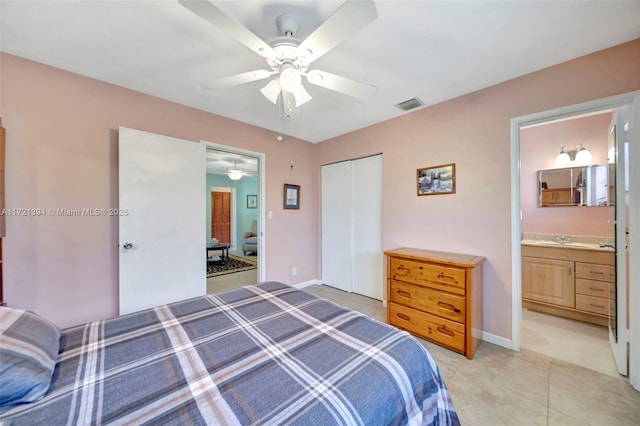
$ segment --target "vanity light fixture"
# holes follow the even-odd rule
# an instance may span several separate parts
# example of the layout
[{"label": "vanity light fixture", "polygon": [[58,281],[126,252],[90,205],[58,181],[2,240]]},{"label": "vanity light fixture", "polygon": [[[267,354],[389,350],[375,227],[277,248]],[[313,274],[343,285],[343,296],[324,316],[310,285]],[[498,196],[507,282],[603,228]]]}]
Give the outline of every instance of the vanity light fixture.
[{"label": "vanity light fixture", "polygon": [[575,161],[578,163],[586,163],[592,161],[592,155],[589,150],[586,149],[582,144],[578,144],[577,148],[577,152],[575,156]]},{"label": "vanity light fixture", "polygon": [[556,156],[555,164],[559,166],[566,165],[570,164],[571,160],[569,153],[567,151],[565,146],[563,146],[560,153]]},{"label": "vanity light fixture", "polygon": [[589,150],[585,148],[582,144],[578,144],[575,150],[567,150],[565,146],[562,147],[561,152],[557,156],[555,162],[556,166],[562,166],[569,165],[573,160],[577,163],[587,163],[592,161],[592,155]]}]

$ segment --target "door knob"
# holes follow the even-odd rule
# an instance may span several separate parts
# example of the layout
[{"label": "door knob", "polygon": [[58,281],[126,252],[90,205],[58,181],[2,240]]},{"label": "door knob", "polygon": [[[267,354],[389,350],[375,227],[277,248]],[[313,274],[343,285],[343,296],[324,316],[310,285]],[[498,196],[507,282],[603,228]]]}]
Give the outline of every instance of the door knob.
[{"label": "door knob", "polygon": [[130,242],[125,242],[123,246],[123,249],[126,250],[130,250],[133,246],[134,245]]}]

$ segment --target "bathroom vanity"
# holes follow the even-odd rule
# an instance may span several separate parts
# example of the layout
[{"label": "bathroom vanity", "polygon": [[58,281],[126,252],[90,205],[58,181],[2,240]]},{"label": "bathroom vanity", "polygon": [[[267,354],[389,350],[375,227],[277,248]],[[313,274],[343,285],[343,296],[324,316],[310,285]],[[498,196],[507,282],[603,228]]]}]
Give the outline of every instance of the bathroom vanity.
[{"label": "bathroom vanity", "polygon": [[553,240],[525,240],[521,243],[522,265],[522,306],[529,309],[583,321],[607,327],[609,315],[615,313],[615,263],[614,250],[608,247],[600,247],[599,242],[557,242]]}]

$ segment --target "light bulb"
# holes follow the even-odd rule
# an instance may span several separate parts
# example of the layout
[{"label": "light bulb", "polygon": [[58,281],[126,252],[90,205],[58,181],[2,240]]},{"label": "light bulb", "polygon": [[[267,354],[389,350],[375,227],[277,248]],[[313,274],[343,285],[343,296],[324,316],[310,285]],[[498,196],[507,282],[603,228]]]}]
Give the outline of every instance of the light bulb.
[{"label": "light bulb", "polygon": [[580,144],[579,143],[577,152],[575,158],[576,163],[586,163],[592,161],[592,155],[589,150],[585,148]]},{"label": "light bulb", "polygon": [[294,92],[296,88],[301,85],[301,76],[298,70],[294,66],[289,64],[285,64],[284,68],[281,72],[280,77],[280,84],[283,90],[291,92]]},{"label": "light bulb", "polygon": [[561,150],[561,151],[556,158],[555,163],[556,165],[560,166],[569,164],[571,160],[569,155],[566,151],[566,147],[563,146]]}]

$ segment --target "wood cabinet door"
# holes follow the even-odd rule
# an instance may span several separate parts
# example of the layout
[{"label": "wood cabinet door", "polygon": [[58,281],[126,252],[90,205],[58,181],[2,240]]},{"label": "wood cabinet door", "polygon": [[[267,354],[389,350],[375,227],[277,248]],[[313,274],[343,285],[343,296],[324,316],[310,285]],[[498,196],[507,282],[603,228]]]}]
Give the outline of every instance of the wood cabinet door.
[{"label": "wood cabinet door", "polygon": [[575,288],[574,265],[573,261],[556,260],[530,257],[522,257],[522,297],[531,300],[553,304],[566,307],[575,308]]}]

